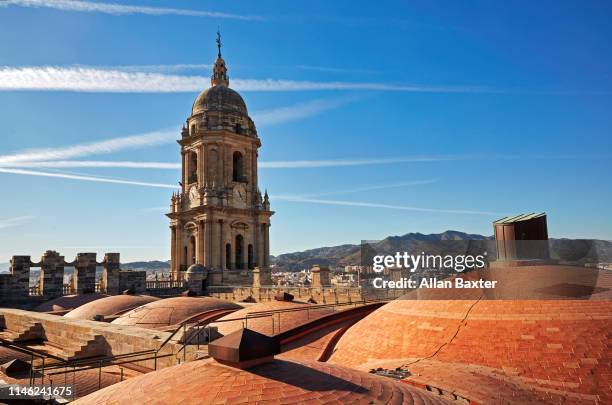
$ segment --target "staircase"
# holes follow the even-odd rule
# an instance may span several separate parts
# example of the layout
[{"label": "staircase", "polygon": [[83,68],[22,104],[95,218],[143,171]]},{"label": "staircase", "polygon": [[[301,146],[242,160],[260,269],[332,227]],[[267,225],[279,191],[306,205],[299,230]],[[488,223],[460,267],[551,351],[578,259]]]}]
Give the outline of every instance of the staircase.
[{"label": "staircase", "polygon": [[8,341],[12,343],[36,340],[40,340],[43,335],[42,323],[36,321],[23,319],[12,319],[11,325],[4,325],[4,329],[0,333],[0,339]]},{"label": "staircase", "polygon": [[65,360],[69,360],[82,359],[91,357],[100,356],[105,354],[105,341],[101,335],[97,335],[91,332],[76,332],[66,334],[67,330],[63,330],[60,334],[56,334],[51,331],[45,332],[45,346],[49,347],[50,351],[55,356]]},{"label": "staircase", "polygon": [[89,335],[80,339],[76,342],[72,341],[69,347],[64,348],[63,353],[65,359],[68,360],[81,359],[104,355],[103,344],[105,343],[103,337],[100,335],[87,334]]}]

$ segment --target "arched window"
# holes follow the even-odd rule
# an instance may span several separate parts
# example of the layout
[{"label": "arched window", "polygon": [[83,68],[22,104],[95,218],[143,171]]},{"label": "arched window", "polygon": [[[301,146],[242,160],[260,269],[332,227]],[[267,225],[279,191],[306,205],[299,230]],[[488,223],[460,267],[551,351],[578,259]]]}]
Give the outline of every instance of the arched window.
[{"label": "arched window", "polygon": [[194,136],[196,132],[196,125],[194,124],[192,124],[190,128],[190,133],[188,133],[192,136]]},{"label": "arched window", "polygon": [[189,152],[188,157],[188,175],[187,184],[196,183],[198,182],[198,161],[197,154],[194,152]]},{"label": "arched window", "polygon": [[235,133],[238,134],[242,134],[242,127],[240,123],[237,123],[235,126]]},{"label": "arched window", "polygon": [[244,240],[242,235],[237,235],[235,241],[235,261],[236,269],[244,269],[243,252],[243,248]]},{"label": "arched window", "polygon": [[244,181],[244,172],[243,157],[241,153],[237,151],[233,153],[233,181],[240,182]]},{"label": "arched window", "polygon": [[231,244],[229,243],[227,243],[225,247],[226,253],[226,258],[225,262],[226,266],[225,265],[226,269],[230,269],[232,268],[231,263],[232,259],[231,250]]},{"label": "arched window", "polygon": [[254,267],[254,259],[253,250],[253,246],[254,245],[250,244],[248,246],[248,269],[253,269]]}]

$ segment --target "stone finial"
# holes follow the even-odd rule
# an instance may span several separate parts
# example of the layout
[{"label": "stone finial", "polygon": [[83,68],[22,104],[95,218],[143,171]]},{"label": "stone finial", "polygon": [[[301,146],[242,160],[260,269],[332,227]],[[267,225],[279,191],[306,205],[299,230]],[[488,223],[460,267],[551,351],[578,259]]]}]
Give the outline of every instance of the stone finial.
[{"label": "stone finial", "polygon": [[229,79],[227,73],[227,68],[225,62],[221,56],[221,41],[220,32],[218,31],[216,40],[218,48],[218,55],[213,68],[213,73],[211,77],[211,85],[213,86],[222,85],[228,87],[229,85]]}]

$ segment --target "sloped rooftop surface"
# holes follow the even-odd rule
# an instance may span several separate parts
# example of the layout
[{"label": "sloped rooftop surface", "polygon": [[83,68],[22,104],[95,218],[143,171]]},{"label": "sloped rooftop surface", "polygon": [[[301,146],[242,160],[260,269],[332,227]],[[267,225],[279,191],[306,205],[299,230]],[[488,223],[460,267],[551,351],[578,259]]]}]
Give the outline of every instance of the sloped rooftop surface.
[{"label": "sloped rooftop surface", "polygon": [[181,296],[154,301],[134,309],[114,320],[110,323],[117,325],[129,325],[142,327],[152,329],[157,329],[177,325],[184,321],[201,314],[211,311],[225,309],[235,309],[237,310],[243,307],[229,301],[208,297],[193,297]]},{"label": "sloped rooftop surface", "polygon": [[146,295],[129,295],[125,294],[106,297],[85,304],[67,313],[63,316],[70,318],[87,320],[91,320],[97,315],[108,316],[122,313],[146,304],[160,299],[158,298]]},{"label": "sloped rooftop surface", "polygon": [[381,403],[404,404],[451,404],[455,403],[421,389],[386,378],[377,376],[340,366],[317,362],[304,362],[277,360],[245,370],[224,366],[212,360],[200,360],[168,368],[131,379],[122,383],[103,389],[77,401],[73,404],[211,404],[259,403],[264,404],[342,404],[361,403],[366,404]]},{"label": "sloped rooftop surface", "polygon": [[91,293],[93,294],[69,295],[55,298],[45,302],[33,309],[36,312],[45,312],[60,311],[71,310],[85,304],[108,296],[108,295],[97,293]]},{"label": "sloped rooftop surface", "polygon": [[[329,361],[334,364],[362,369],[406,367],[412,376],[407,379],[424,384],[438,384],[449,390],[462,390],[467,398],[487,403],[500,395],[500,385],[504,386],[505,398],[515,398],[515,403],[526,403],[530,401],[555,402],[554,398],[587,403],[598,400],[602,403],[612,403],[610,383],[612,379],[610,359],[610,343],[612,339],[612,301],[606,298],[610,277],[603,273],[595,285],[602,292],[590,296],[591,300],[571,299],[573,287],[564,287],[565,299],[553,300],[487,300],[484,294],[474,299],[454,300],[420,300],[398,299],[382,307],[351,327],[339,340]],[[529,271],[506,271],[515,289],[522,284],[527,288],[538,289],[538,279],[555,283],[555,268],[551,266],[545,279],[546,269],[535,270],[536,277],[529,278]],[[575,286],[579,291],[573,295],[584,296],[580,288]],[[465,383],[468,375],[475,383]],[[577,267],[575,271],[588,271]],[[406,298],[417,296],[413,293]]]},{"label": "sloped rooftop surface", "polygon": [[495,221],[494,220],[494,224],[507,224],[525,221],[533,219],[542,217],[546,215],[543,211],[539,213],[535,213],[521,214],[512,216],[508,216]]},{"label": "sloped rooftop surface", "polygon": [[[254,331],[267,335],[273,335],[296,327],[318,318],[332,313],[334,309],[328,308],[322,308],[312,304],[296,301],[278,301],[263,302],[252,305],[220,318],[218,323],[213,323],[221,334],[226,335],[246,327]],[[296,309],[296,311],[271,313],[268,317],[266,313],[271,311],[286,310],[292,309]],[[249,317],[246,322],[242,319]],[[234,320],[228,322],[225,320]]]}]

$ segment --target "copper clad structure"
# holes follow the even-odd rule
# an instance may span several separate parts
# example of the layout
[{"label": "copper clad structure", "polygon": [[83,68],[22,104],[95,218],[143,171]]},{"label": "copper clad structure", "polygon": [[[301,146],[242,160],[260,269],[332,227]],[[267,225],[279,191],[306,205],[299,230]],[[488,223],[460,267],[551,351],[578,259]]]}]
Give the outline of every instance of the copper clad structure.
[{"label": "copper clad structure", "polygon": [[548,260],[550,256],[548,246],[548,238],[546,214],[542,213],[536,213],[522,214],[503,218],[493,222],[494,232],[497,248],[497,260]]}]

